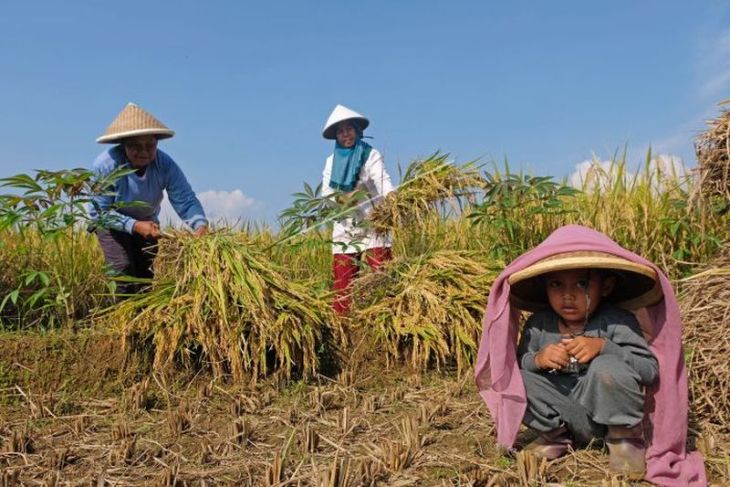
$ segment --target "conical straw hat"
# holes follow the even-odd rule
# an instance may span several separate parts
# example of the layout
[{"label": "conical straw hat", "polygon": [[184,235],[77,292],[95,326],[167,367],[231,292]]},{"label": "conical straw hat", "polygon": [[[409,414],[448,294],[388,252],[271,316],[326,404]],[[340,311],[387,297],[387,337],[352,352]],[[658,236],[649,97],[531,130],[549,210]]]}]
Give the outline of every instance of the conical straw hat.
[{"label": "conical straw hat", "polygon": [[510,298],[512,304],[521,309],[529,311],[544,309],[549,305],[544,283],[541,277],[551,272],[573,269],[604,269],[613,271],[619,279],[610,296],[611,301],[627,309],[635,309],[655,304],[661,300],[663,296],[655,271],[651,268],[608,253],[592,251],[578,251],[558,254],[545,258],[526,268],[511,275],[508,280],[511,287]]},{"label": "conical straw hat", "polygon": [[369,125],[369,120],[362,115],[342,105],[338,104],[334,109],[328,118],[323,129],[323,138],[332,140],[336,139],[336,128],[337,124],[348,119],[358,126],[361,131],[364,131]]},{"label": "conical straw hat", "polygon": [[118,143],[125,138],[142,135],[154,135],[159,139],[174,137],[174,132],[150,114],[135,104],[129,102],[125,107],[106,129],[103,135],[95,140],[99,143]]}]

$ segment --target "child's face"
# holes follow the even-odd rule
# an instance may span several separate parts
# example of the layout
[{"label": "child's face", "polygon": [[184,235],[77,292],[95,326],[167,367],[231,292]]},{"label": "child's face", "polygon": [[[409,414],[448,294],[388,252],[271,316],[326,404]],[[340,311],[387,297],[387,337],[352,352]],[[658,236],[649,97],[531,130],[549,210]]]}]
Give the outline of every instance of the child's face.
[{"label": "child's face", "polygon": [[545,279],[547,296],[551,307],[563,320],[566,325],[578,326],[584,324],[587,316],[590,316],[600,303],[602,298],[612,292],[615,279],[611,277],[602,279],[598,272],[591,272],[586,269],[574,269],[572,270],[557,271],[547,275]]}]

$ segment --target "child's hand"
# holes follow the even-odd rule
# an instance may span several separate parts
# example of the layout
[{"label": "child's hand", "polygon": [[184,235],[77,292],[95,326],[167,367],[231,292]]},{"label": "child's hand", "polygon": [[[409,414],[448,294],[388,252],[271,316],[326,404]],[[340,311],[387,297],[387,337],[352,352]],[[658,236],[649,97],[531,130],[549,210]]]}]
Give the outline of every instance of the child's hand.
[{"label": "child's hand", "polygon": [[605,339],[596,337],[578,336],[580,337],[562,339],[561,343],[570,355],[574,356],[581,364],[585,364],[589,362],[598,355],[599,355],[605,342]]},{"label": "child's hand", "polygon": [[535,355],[535,365],[539,368],[545,370],[560,369],[569,364],[570,356],[566,348],[563,344],[551,344],[546,346]]}]

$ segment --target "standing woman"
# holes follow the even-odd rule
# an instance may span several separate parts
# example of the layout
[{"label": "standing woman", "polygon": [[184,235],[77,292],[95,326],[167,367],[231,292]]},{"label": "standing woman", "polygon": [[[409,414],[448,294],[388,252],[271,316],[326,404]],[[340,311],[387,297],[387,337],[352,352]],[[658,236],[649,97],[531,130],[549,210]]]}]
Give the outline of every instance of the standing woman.
[{"label": "standing woman", "polygon": [[[141,278],[153,277],[152,266],[156,253],[156,243],[160,236],[159,215],[164,190],[178,216],[189,225],[198,236],[206,232],[208,224],[202,206],[180,168],[170,156],[157,148],[158,140],[172,137],[175,133],[154,117],[133,103],[129,103],[96,141],[115,145],[98,156],[92,166],[92,171],[99,175],[107,175],[121,166],[136,170],[118,179],[108,193],[97,195],[89,209],[90,216],[96,223],[94,228],[107,265],[115,274]],[[138,284],[121,282],[116,286],[119,294],[130,294],[139,291]],[[113,209],[113,204],[137,202],[138,203]]]},{"label": "standing woman", "polygon": [[359,203],[354,216],[334,222],[333,232],[333,268],[335,297],[333,307],[338,314],[343,315],[348,313],[351,305],[350,284],[357,274],[360,260],[364,257],[368,265],[375,270],[391,257],[391,240],[389,235],[381,235],[359,224],[378,202],[394,189],[385,168],[382,154],[362,140],[363,132],[369,125],[369,120],[360,114],[342,105],[337,105],[329,117],[323,129],[323,138],[335,141],[334,151],[326,160],[323,175],[323,195],[328,196],[340,190],[342,200],[346,201],[356,191],[364,191],[368,198],[365,202]]}]

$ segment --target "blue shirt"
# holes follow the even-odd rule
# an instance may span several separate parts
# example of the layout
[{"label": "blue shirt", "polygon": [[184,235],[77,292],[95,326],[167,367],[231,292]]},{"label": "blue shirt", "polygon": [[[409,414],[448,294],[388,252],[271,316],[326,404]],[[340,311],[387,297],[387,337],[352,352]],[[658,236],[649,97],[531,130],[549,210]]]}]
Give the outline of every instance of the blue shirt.
[{"label": "blue shirt", "polygon": [[[147,166],[145,173],[141,176],[131,173],[117,180],[115,186],[113,195],[98,195],[93,199],[101,211],[106,211],[116,202],[142,202],[146,205],[131,206],[108,212],[104,223],[108,228],[132,234],[135,221],[154,221],[159,223],[158,217],[163,196],[163,191],[167,191],[168,198],[173,208],[181,219],[187,223],[194,230],[208,223],[201,204],[180,168],[170,156],[158,149],[155,160]],[[121,166],[129,166],[122,145],[117,145],[99,155],[92,165],[92,171],[99,175],[107,175]],[[89,205],[89,215],[93,221],[100,216],[93,205]]]}]

